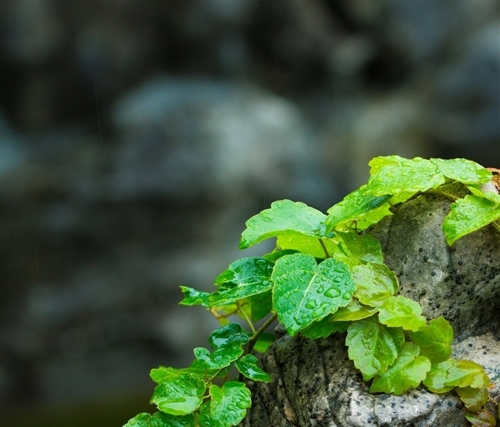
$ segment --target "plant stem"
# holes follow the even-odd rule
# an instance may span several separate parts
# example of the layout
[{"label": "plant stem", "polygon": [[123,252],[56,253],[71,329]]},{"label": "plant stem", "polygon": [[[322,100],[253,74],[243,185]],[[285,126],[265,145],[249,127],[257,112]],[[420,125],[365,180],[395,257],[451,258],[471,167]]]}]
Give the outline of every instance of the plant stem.
[{"label": "plant stem", "polygon": [[253,324],[244,310],[243,310],[238,303],[239,311],[241,315],[247,323],[252,332],[252,335],[255,335],[256,333],[255,329],[253,325]]},{"label": "plant stem", "polygon": [[326,256],[326,258],[330,258],[332,256],[330,256],[326,247],[322,239],[318,238],[319,241],[321,245]]},{"label": "plant stem", "polygon": [[268,320],[254,333],[247,344],[246,349],[244,355],[249,354],[252,350],[257,341],[259,336],[272,324],[277,317],[277,313],[272,313],[272,314]]}]

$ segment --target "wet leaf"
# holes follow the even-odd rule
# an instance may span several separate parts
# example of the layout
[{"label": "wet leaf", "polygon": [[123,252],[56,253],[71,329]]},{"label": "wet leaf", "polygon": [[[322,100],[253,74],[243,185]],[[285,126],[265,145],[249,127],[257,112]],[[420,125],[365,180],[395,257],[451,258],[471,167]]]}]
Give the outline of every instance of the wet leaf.
[{"label": "wet leaf", "polygon": [[294,254],[282,257],[276,262],[272,276],[274,284],[273,295],[273,307],[277,311],[279,320],[292,336],[315,321],[321,319],[339,308],[347,305],[352,297],[354,289],[354,283],[350,272],[346,265],[334,259],[326,259],[318,265],[312,255]]},{"label": "wet leaf", "polygon": [[232,381],[226,383],[221,387],[214,384],[210,388],[210,393],[211,399],[202,405],[199,415],[198,420],[200,427],[225,427],[236,426],[242,421],[246,414],[246,411],[251,405],[250,391],[243,383]]},{"label": "wet leaf", "polygon": [[443,222],[443,229],[448,245],[452,245],[458,239],[491,223],[500,219],[500,205],[485,198],[472,195],[467,195],[464,199],[459,199],[451,205],[450,212],[445,218]]},{"label": "wet leaf", "polygon": [[[445,178],[436,165],[429,160],[417,157],[413,159],[403,159],[396,163],[385,164],[376,170],[370,178],[367,185],[371,194],[375,196],[380,196],[389,194],[393,195],[401,193],[407,193],[409,197],[414,193],[436,188],[445,183]],[[398,200],[398,202],[403,202],[403,200]]]},{"label": "wet leaf", "polygon": [[353,279],[356,285],[356,289],[354,295],[360,302],[366,305],[374,307],[379,307],[385,302],[387,298],[397,293],[399,286],[398,281],[394,273],[386,266],[382,264],[369,264],[363,265],[356,265],[352,267]]},{"label": "wet leaf", "polygon": [[390,327],[401,327],[406,330],[413,331],[417,331],[426,324],[426,319],[421,315],[422,311],[420,304],[406,297],[398,295],[398,296],[389,296],[379,308],[379,321],[384,324]]},{"label": "wet leaf", "polygon": [[365,381],[369,380],[375,376],[384,374],[389,366],[393,364],[402,348],[404,340],[403,328],[390,328],[379,323],[377,316],[354,322],[349,326],[347,333],[346,343],[349,347],[348,353],[350,358],[361,372]]},{"label": "wet leaf", "polygon": [[315,237],[325,237],[326,229],[324,223],[327,216],[315,209],[308,206],[301,202],[295,202],[288,200],[281,200],[272,203],[271,208],[263,211],[249,219],[246,223],[246,228],[242,235],[239,246],[240,249],[245,249],[269,238],[281,235],[303,235]]},{"label": "wet leaf", "polygon": [[249,338],[247,334],[243,332],[240,325],[234,323],[230,323],[212,332],[209,338],[209,343],[212,349],[216,349],[211,353],[208,349],[201,347],[195,348],[193,351],[197,360],[203,365],[211,369],[220,369],[228,366],[242,355],[244,351],[242,347],[248,342]]},{"label": "wet leaf", "polygon": [[255,356],[251,354],[247,354],[235,362],[235,365],[239,372],[246,377],[255,381],[270,382],[272,377],[264,371],[259,367],[258,360]]},{"label": "wet leaf", "polygon": [[194,416],[191,414],[183,416],[175,416],[159,412],[157,412],[152,415],[148,413],[142,413],[137,415],[128,421],[129,422],[122,427],[195,427],[195,423]]},{"label": "wet leaf", "polygon": [[253,349],[258,352],[261,353],[265,353],[271,344],[276,340],[276,336],[271,333],[265,332],[260,334],[255,344]]},{"label": "wet leaf", "polygon": [[238,301],[251,296],[267,292],[271,290],[273,284],[270,277],[274,266],[274,262],[258,257],[248,257],[239,259],[231,264],[228,269],[216,278],[215,283],[219,285],[230,284],[234,286],[220,286],[218,291],[208,296],[208,302],[210,307],[236,303]]},{"label": "wet leaf", "polygon": [[206,387],[203,377],[199,375],[169,368],[151,370],[151,378],[159,384],[155,389],[150,403],[156,404],[159,410],[165,413],[173,415],[186,415],[192,413],[201,405]]},{"label": "wet leaf", "polygon": [[210,294],[208,292],[200,291],[189,287],[183,286],[179,286],[184,295],[184,299],[178,304],[188,306],[201,305],[208,308],[208,298]]},{"label": "wet leaf", "polygon": [[[355,221],[365,220],[364,228],[379,221],[384,216],[391,214],[388,208],[389,206],[387,202],[391,198],[391,194],[381,195],[374,195],[367,186],[363,186],[347,195],[342,201],[331,207],[328,211],[328,216],[325,221],[328,230],[331,230],[340,225],[346,223],[352,223]],[[370,216],[371,221],[368,220],[368,216]]]},{"label": "wet leaf", "polygon": [[426,357],[419,355],[420,351],[418,346],[409,342],[405,342],[395,362],[385,373],[380,376],[375,378],[370,388],[370,393],[376,393],[380,392],[387,393],[392,393],[396,395],[400,395],[411,388],[416,388],[426,376],[427,372],[431,369],[431,362]]},{"label": "wet leaf", "polygon": [[339,322],[354,321],[359,320],[370,317],[378,311],[378,309],[361,304],[355,297],[350,302],[346,307],[339,308],[335,313],[329,316],[330,322]]},{"label": "wet leaf", "polygon": [[482,184],[486,183],[490,180],[492,175],[490,171],[473,161],[461,158],[451,159],[443,159],[433,158],[429,160],[437,166],[439,170],[446,178],[460,182],[464,184]]},{"label": "wet leaf", "polygon": [[452,353],[451,343],[454,337],[453,330],[448,321],[442,317],[430,320],[429,325],[422,326],[418,331],[409,333],[410,339],[420,347],[422,355],[427,357],[432,363],[438,363],[447,360]]},{"label": "wet leaf", "polygon": [[382,249],[379,242],[374,238],[368,234],[359,235],[358,233],[353,231],[345,233],[337,233],[335,237],[341,241],[341,247],[345,253],[351,260],[352,262],[361,263],[370,263],[383,264],[384,260]]},{"label": "wet leaf", "polygon": [[437,364],[433,364],[429,373],[423,383],[430,391],[437,393],[445,393],[456,387],[488,388],[490,382],[488,377],[481,366],[471,361],[463,360],[458,360],[452,358]]}]

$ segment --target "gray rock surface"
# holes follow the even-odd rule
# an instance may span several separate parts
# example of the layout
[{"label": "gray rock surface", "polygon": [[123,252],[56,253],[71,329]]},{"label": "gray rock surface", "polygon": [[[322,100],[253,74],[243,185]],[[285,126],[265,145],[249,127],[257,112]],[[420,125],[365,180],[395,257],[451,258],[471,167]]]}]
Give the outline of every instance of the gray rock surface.
[{"label": "gray rock surface", "polygon": [[[447,248],[441,228],[442,221],[449,209],[450,201],[441,196],[425,195],[402,205],[395,215],[380,224],[372,232],[382,243],[387,264],[399,275],[401,293],[420,302],[428,319],[443,316],[452,323],[456,332],[452,357],[475,361],[484,367],[494,385],[489,394],[495,399],[500,395],[500,315],[498,309],[500,298],[500,234],[492,228],[487,227],[457,241],[453,247]],[[281,337],[262,358],[262,366],[274,377],[270,384],[253,383],[253,407],[242,424],[246,427],[293,426],[362,427],[368,426],[391,427],[459,427],[469,425],[464,416],[464,408],[457,396],[451,393],[441,395],[430,393],[421,387],[399,396],[367,393],[369,388],[347,356],[344,334],[336,334],[326,339],[311,340],[298,336],[292,338],[279,329]]]}]

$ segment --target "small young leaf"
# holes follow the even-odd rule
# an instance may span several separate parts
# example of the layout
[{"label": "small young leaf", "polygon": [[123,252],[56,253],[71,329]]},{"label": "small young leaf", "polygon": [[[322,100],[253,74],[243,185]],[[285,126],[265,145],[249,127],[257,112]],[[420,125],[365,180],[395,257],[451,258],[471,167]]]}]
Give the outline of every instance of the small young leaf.
[{"label": "small young leaf", "polygon": [[236,361],[235,365],[239,372],[246,377],[255,381],[270,382],[271,380],[271,376],[261,369],[258,364],[258,360],[255,356],[251,354],[247,354]]},{"label": "small young leaf", "polygon": [[429,325],[422,326],[418,331],[409,333],[410,339],[420,347],[422,355],[427,357],[432,363],[439,363],[448,359],[452,351],[451,346],[454,336],[452,327],[446,319],[440,316],[439,318],[430,320]]},{"label": "small young leaf", "polygon": [[265,353],[271,344],[275,341],[276,337],[273,333],[264,332],[259,335],[259,336],[253,348],[256,351],[260,353]]},{"label": "small young leaf", "polygon": [[393,366],[390,367],[385,373],[380,376],[375,378],[370,388],[370,393],[376,393],[380,392],[387,393],[392,393],[396,395],[400,395],[411,388],[416,388],[426,376],[427,372],[431,369],[431,362],[425,357],[419,355],[420,351],[418,346],[409,342],[405,342],[401,351]]},{"label": "small young leaf", "polygon": [[447,178],[466,184],[482,184],[486,183],[490,180],[492,175],[491,172],[477,163],[470,160],[458,158],[454,159],[441,159],[433,158],[429,160],[437,166],[440,172]]},{"label": "small young leaf", "polygon": [[356,265],[352,267],[353,277],[356,288],[354,295],[360,302],[366,305],[374,307],[378,307],[382,305],[388,297],[392,296],[397,293],[399,286],[398,281],[394,273],[384,264],[374,264],[370,263],[365,265]]},{"label": "small young leaf", "polygon": [[472,194],[481,198],[485,198],[496,204],[500,204],[500,196],[497,192],[491,191],[483,191],[482,189],[472,186],[467,186],[468,189]]},{"label": "small young leaf", "polygon": [[[328,211],[328,216],[325,221],[328,230],[332,230],[337,226],[344,223],[361,220],[376,209],[383,209],[383,216],[376,215],[372,223],[376,223],[384,216],[391,213],[386,210],[388,201],[391,197],[391,194],[381,195],[375,195],[364,185],[346,196],[342,201],[331,207]],[[370,225],[367,222],[366,226]]]},{"label": "small young leaf", "polygon": [[346,306],[352,297],[354,286],[351,274],[346,265],[332,258],[326,259],[318,265],[312,255],[294,254],[282,257],[276,262],[272,276],[274,282],[273,297],[273,307],[277,311],[279,321],[284,325],[288,332],[292,336],[315,321],[321,319],[327,315],[336,311],[339,307]]},{"label": "small young leaf", "polygon": [[308,206],[301,202],[295,202],[288,200],[281,200],[272,203],[271,208],[263,211],[249,219],[246,223],[246,228],[242,235],[239,247],[241,249],[247,248],[269,238],[281,235],[304,235],[316,237],[325,237],[325,229],[324,222],[327,216],[315,209]]},{"label": "small young leaf", "polygon": [[335,332],[345,332],[349,326],[351,322],[335,322],[331,320],[331,314],[321,320],[314,322],[306,328],[301,330],[300,332],[304,337],[312,339],[326,338]]},{"label": "small young leaf", "polygon": [[165,413],[173,415],[186,415],[192,413],[201,405],[206,387],[203,377],[192,373],[177,371],[171,368],[168,375],[165,374],[154,391],[151,402],[157,405],[158,409]]},{"label": "small young leaf", "polygon": [[[304,254],[309,254],[317,258],[326,258],[325,250],[317,237],[303,236],[285,235],[287,236],[279,236],[277,239],[276,245],[283,250],[293,250],[298,251]],[[321,239],[327,250],[329,255],[331,256],[338,251],[338,243],[331,239],[325,238],[326,239]]]},{"label": "small young leaf", "polygon": [[180,301],[179,305],[192,306],[197,305],[201,305],[208,308],[208,298],[210,294],[207,292],[199,291],[195,289],[188,287],[184,286],[180,286],[181,291],[184,293],[184,299]]},{"label": "small young leaf", "polygon": [[422,310],[420,304],[410,299],[400,295],[388,297],[379,309],[379,321],[384,324],[390,327],[401,327],[406,330],[413,331],[418,331],[426,322],[425,318],[421,316]]},{"label": "small young leaf", "polygon": [[246,415],[246,411],[251,405],[250,391],[242,382],[231,381],[224,384],[222,388],[214,384],[210,388],[210,392],[211,400],[203,404],[200,410],[198,421],[200,427],[229,427],[238,425]]},{"label": "small young leaf", "polygon": [[257,257],[250,257],[246,258],[242,258],[232,263],[226,271],[219,275],[215,282],[217,284],[229,283],[235,286],[221,287],[218,291],[208,296],[208,302],[210,307],[236,303],[238,301],[251,296],[269,291],[272,287],[272,282],[270,278],[273,269],[274,263],[263,258]]},{"label": "small young leaf", "polygon": [[487,388],[479,388],[466,387],[462,388],[456,388],[456,391],[462,401],[465,405],[467,409],[473,412],[479,412],[488,401],[489,396]]},{"label": "small young leaf", "polygon": [[387,164],[379,168],[370,178],[367,185],[371,193],[375,196],[380,196],[389,194],[393,195],[405,192],[410,196],[412,192],[425,191],[436,188],[445,183],[444,175],[440,172],[437,166],[428,160],[417,157],[413,159],[405,159],[397,164]]},{"label": "small young leaf", "polygon": [[370,317],[378,311],[378,309],[363,305],[356,299],[354,297],[346,307],[339,308],[335,313],[329,316],[330,322],[337,322],[354,321],[359,320]]},{"label": "small young leaf", "polygon": [[196,358],[201,364],[211,369],[220,369],[228,366],[242,355],[244,351],[242,346],[248,342],[249,338],[247,334],[243,332],[240,325],[234,323],[230,323],[212,332],[209,338],[209,344],[215,351],[211,353],[206,348],[200,347],[194,349],[193,351]]},{"label": "small young leaf", "polygon": [[433,364],[429,373],[423,383],[429,390],[435,393],[445,393],[456,387],[486,388],[489,384],[489,379],[481,366],[471,361],[461,360],[451,358],[443,362],[437,364]]},{"label": "small young leaf", "polygon": [[404,333],[402,328],[389,328],[379,323],[377,316],[354,322],[349,326],[345,345],[349,345],[348,355],[355,365],[361,372],[365,381],[369,380],[375,376],[384,374],[389,366],[393,364],[402,348],[404,340]]},{"label": "small young leaf", "polygon": [[159,412],[157,412],[152,415],[148,413],[142,413],[137,415],[128,421],[129,422],[122,427],[195,427],[195,422],[193,414],[182,416],[175,416]]},{"label": "small young leaf", "polygon": [[470,422],[472,426],[477,427],[492,427],[496,426],[496,421],[494,415],[486,409],[484,409],[477,413],[466,413],[465,418]]},{"label": "small young leaf", "polygon": [[369,263],[383,264],[384,259],[380,243],[374,238],[368,234],[359,235],[352,231],[345,233],[337,233],[336,237],[341,241],[341,247],[348,257],[358,264],[362,262]]},{"label": "small young leaf", "polygon": [[202,347],[198,347],[193,350],[193,352],[196,358],[200,363],[205,365],[208,369],[219,369],[227,367],[236,360],[243,354],[244,350],[239,346],[231,346],[229,347],[223,347],[218,349],[211,353],[208,349]]},{"label": "small young leaf", "polygon": [[458,200],[450,206],[451,211],[445,218],[442,225],[448,245],[452,245],[456,240],[493,222],[500,219],[500,205],[493,202],[487,199],[473,195],[468,195],[464,198]]}]

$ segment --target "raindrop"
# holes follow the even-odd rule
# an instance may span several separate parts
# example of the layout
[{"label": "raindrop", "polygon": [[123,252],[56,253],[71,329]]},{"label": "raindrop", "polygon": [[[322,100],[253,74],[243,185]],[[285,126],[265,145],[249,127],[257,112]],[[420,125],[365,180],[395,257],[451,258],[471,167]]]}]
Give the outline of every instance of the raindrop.
[{"label": "raindrop", "polygon": [[334,288],[329,288],[324,294],[325,296],[333,298],[337,297],[341,294],[340,293],[338,290]]},{"label": "raindrop", "polygon": [[350,300],[352,298],[352,294],[350,293],[346,293],[342,295],[342,298],[345,300]]},{"label": "raindrop", "polygon": [[305,308],[306,307],[310,309],[313,309],[317,307],[317,302],[313,300],[309,301],[305,304]]}]

